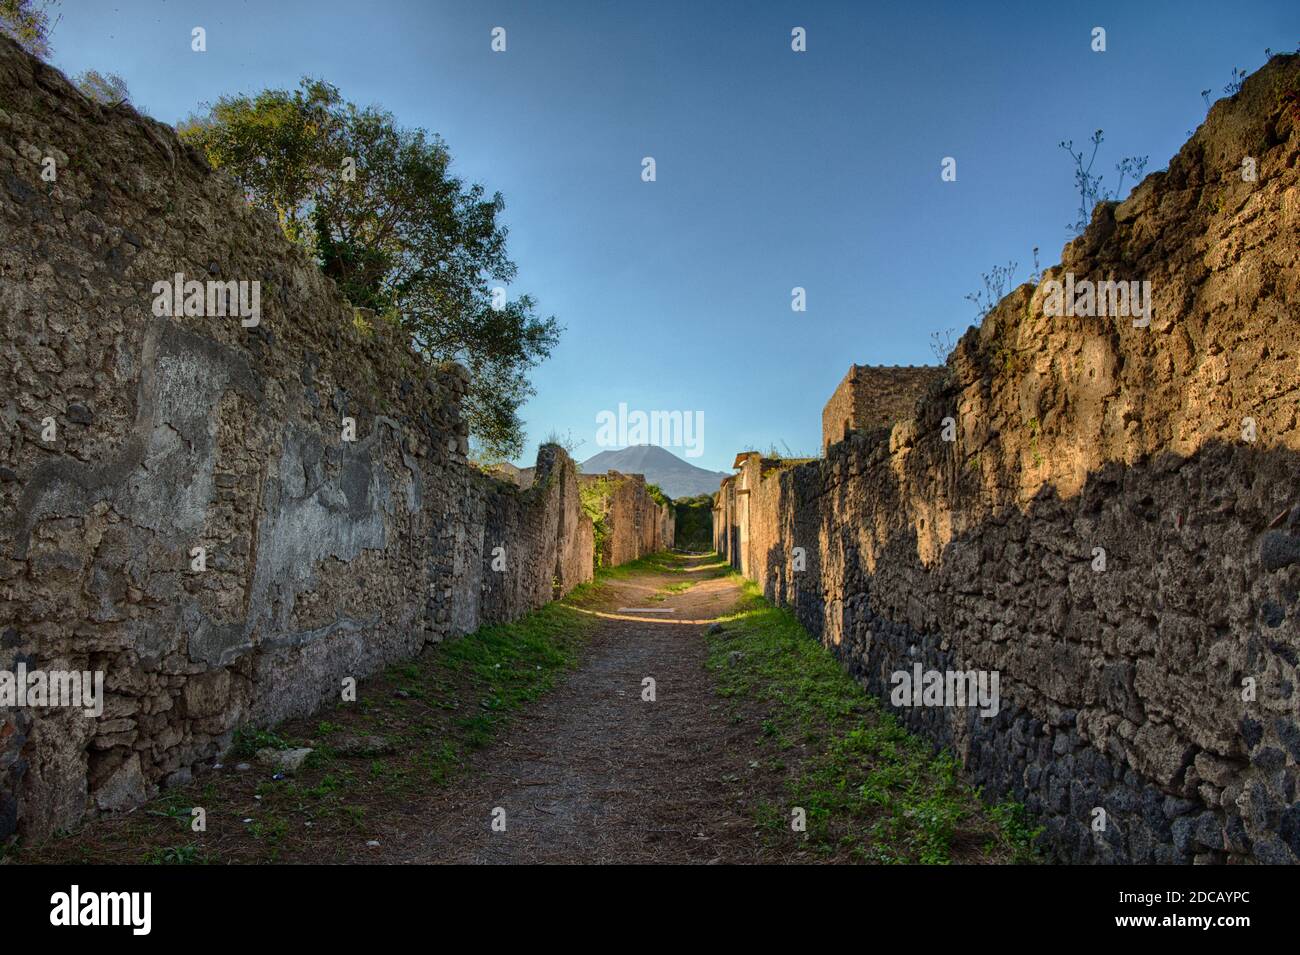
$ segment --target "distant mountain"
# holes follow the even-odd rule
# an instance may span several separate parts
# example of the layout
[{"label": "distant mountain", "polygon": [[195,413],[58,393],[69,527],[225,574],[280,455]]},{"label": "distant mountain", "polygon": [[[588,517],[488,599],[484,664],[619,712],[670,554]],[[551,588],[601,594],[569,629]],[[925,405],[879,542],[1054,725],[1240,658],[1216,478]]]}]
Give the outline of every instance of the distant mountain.
[{"label": "distant mountain", "polygon": [[725,472],[714,472],[694,466],[664,448],[653,445],[637,445],[618,450],[604,451],[581,463],[583,474],[598,474],[613,470],[626,474],[643,474],[647,482],[658,485],[670,498],[683,498],[717,491],[721,481],[730,475]]}]

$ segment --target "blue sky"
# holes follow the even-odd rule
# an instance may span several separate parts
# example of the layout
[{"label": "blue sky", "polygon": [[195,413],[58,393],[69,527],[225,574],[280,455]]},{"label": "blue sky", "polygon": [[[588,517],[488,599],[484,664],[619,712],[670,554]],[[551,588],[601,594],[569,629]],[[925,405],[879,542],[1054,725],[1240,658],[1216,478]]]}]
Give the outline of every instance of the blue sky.
[{"label": "blue sky", "polygon": [[[597,414],[619,408],[703,412],[704,454],[691,463],[725,471],[740,448],[779,446],[816,453],[822,406],[850,364],[929,364],[931,331],[971,325],[975,310],[965,299],[992,265],[1017,260],[1023,281],[1036,245],[1043,265],[1057,262],[1075,208],[1070,160],[1056,144],[1106,130],[1098,166],[1108,172],[1123,155],[1150,155],[1148,172],[1162,168],[1204,117],[1203,88],[1220,97],[1234,67],[1257,70],[1266,48],[1292,51],[1300,42],[1300,2],[1016,3],[535,2],[64,0],[51,60],[70,75],[91,67],[122,74],[139,109],[173,123],[223,94],[293,87],[304,73],[324,77],[356,103],[382,105],[404,125],[424,127],[446,138],[461,176],[502,192],[518,276],[510,293],[529,292],[568,329],[555,355],[533,374],[538,394],[522,411],[530,432],[525,464],[548,432],[572,433],[580,460],[596,452]],[[207,29],[207,53],[189,49],[193,26]],[[957,182],[940,181],[944,156],[957,158]],[[507,52],[491,52],[491,29],[506,28]],[[807,29],[807,53],[790,50],[795,25]],[[807,312],[790,311],[794,286],[807,289]],[[1095,25],[1107,29],[1106,53],[1089,48]],[[656,158],[657,182],[640,179],[644,156]]]}]

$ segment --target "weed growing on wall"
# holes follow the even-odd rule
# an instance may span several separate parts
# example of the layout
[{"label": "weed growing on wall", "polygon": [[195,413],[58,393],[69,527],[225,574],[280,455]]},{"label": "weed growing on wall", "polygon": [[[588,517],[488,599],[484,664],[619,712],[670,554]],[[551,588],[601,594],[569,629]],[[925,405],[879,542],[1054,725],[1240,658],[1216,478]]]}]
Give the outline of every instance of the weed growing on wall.
[{"label": "weed growing on wall", "polygon": [[604,566],[606,546],[610,533],[610,529],[607,518],[609,501],[613,491],[614,481],[604,477],[589,481],[583,481],[580,486],[580,497],[583,509],[594,525],[594,562],[597,569]]}]

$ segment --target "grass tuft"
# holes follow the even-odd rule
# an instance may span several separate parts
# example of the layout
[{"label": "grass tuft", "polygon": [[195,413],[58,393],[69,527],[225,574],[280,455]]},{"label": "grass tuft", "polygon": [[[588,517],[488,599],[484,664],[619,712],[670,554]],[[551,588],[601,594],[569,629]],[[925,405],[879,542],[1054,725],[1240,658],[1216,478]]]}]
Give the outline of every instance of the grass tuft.
[{"label": "grass tuft", "polygon": [[[483,627],[475,633],[432,646],[416,660],[395,664],[360,684],[357,703],[339,703],[309,719],[294,720],[271,729],[244,728],[236,733],[230,756],[250,759],[261,748],[312,747],[315,751],[294,777],[274,779],[261,767],[239,772],[230,765],[187,786],[167,791],[135,812],[95,821],[38,845],[6,847],[2,851],[21,862],[189,864],[219,862],[348,861],[388,813],[399,816],[433,788],[449,785],[463,772],[469,753],[489,744],[522,706],[546,693],[575,661],[597,619],[576,610],[569,600],[552,603],[511,623]],[[393,752],[379,760],[366,750],[339,753],[345,737],[372,737],[392,745]],[[206,808],[208,831],[189,833],[192,805]],[[599,599],[600,581],[584,586],[589,599]],[[176,846],[178,829],[193,841]]]},{"label": "grass tuft", "polygon": [[[1034,861],[1033,841],[1037,834],[1023,808],[1010,802],[990,808],[981,803],[978,791],[961,780],[958,760],[946,751],[935,752],[925,740],[912,734],[854,681],[829,651],[811,637],[788,610],[772,606],[751,581],[740,579],[744,595],[721,633],[709,636],[709,665],[716,675],[718,694],[733,702],[735,721],[754,723],[758,745],[777,766],[785,764],[785,754],[804,754],[786,776],[787,805],[765,804],[756,816],[776,845],[789,844],[829,859],[893,863],[945,864],[956,861]],[[795,807],[805,810],[806,834],[793,832],[791,821]]]}]

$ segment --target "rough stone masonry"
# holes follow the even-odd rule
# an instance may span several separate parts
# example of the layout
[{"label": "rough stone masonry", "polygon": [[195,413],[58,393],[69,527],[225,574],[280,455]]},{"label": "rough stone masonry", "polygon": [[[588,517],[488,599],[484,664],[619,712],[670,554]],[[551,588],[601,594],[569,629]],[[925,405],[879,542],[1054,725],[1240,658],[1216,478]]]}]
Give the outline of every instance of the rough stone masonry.
[{"label": "rough stone masonry", "polygon": [[[341,685],[435,642],[534,609],[593,576],[593,526],[582,510],[574,464],[557,446],[543,446],[528,490],[470,468],[460,405],[469,377],[459,365],[433,366],[417,355],[399,327],[347,305],[329,279],[167,127],[123,107],[107,110],[79,94],[61,74],[0,37],[0,630],[0,670],[91,671],[105,674],[103,712],[93,719],[72,708],[0,708],[0,836],[46,834],[93,812],[131,807],[229,747],[235,729],[306,713],[340,695]],[[258,282],[258,316],[201,314],[215,282],[237,294]],[[157,315],[155,285],[178,276],[204,290],[179,314]]]},{"label": "rough stone masonry", "polygon": [[936,366],[863,366],[853,364],[824,407],[822,418],[822,454],[833,444],[845,439],[855,430],[865,431],[884,426],[909,416],[917,400],[934,380],[942,376],[944,369]]},{"label": "rough stone masonry", "polygon": [[[1164,171],[1148,176],[1122,204],[1100,204],[1087,231],[1065,248],[1061,265],[1013,292],[962,338],[945,369],[907,412],[841,440],[850,409],[841,390],[827,414],[835,432],[823,459],[801,464],[745,455],[715,501],[715,546],[834,650],[853,674],[887,705],[898,671],[991,671],[1000,674],[1001,706],[991,719],[969,706],[890,706],[902,723],[955,752],[989,796],[1021,799],[1046,827],[1046,844],[1063,859],[1108,862],[1300,861],[1300,183],[1300,56],[1278,56],[1219,104]],[[1150,282],[1155,312],[1146,326],[1122,316],[1044,315],[1048,282],[1070,283]]]},{"label": "rough stone masonry", "polygon": [[645,476],[638,474],[625,475],[612,470],[602,474],[582,474],[579,479],[582,484],[601,487],[603,491],[599,516],[607,530],[604,540],[597,543],[600,566],[617,566],[672,547],[675,539],[675,511],[672,506],[658,503],[649,493]]}]

